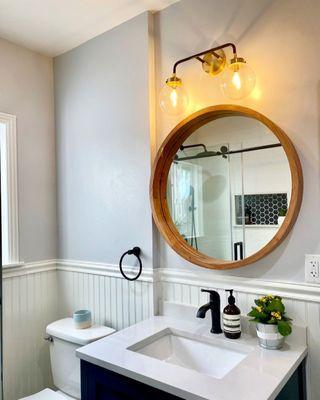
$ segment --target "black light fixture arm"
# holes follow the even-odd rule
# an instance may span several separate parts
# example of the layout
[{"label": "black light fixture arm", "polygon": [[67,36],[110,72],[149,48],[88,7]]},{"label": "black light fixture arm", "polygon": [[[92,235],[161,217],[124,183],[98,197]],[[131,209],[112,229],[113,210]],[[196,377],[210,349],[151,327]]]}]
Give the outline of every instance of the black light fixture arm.
[{"label": "black light fixture arm", "polygon": [[176,74],[176,70],[178,65],[182,63],[190,60],[195,58],[196,59],[201,62],[204,62],[201,57],[202,56],[208,53],[214,53],[214,54],[218,59],[220,56],[214,52],[228,47],[232,47],[232,49],[234,57],[238,56],[237,55],[237,52],[236,47],[233,43],[229,42],[231,43],[226,43],[222,45],[209,49],[193,55],[177,61],[174,65],[173,68],[173,74]]}]

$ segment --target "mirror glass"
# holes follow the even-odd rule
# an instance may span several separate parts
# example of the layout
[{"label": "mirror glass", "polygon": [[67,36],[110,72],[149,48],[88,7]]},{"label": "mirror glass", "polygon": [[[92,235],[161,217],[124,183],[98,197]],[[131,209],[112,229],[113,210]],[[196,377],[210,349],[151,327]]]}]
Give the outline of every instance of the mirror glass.
[{"label": "mirror glass", "polygon": [[291,188],[291,172],[286,154],[278,139],[269,128],[259,121],[245,116],[227,116],[209,122],[193,132],[180,148],[175,157],[170,169],[167,186],[167,201],[171,217],[177,229],[187,243],[200,252],[211,257],[224,260],[240,260],[257,252],[269,242],[278,231],[285,217],[290,200]]}]

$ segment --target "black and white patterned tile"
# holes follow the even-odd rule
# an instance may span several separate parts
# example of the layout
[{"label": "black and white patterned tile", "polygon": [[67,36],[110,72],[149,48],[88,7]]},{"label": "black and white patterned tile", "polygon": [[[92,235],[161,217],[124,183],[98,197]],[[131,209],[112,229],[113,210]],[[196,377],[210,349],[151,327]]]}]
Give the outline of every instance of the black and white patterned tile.
[{"label": "black and white patterned tile", "polygon": [[[278,223],[279,209],[282,208],[287,209],[288,205],[287,193],[274,193],[270,194],[263,194],[239,195],[235,195],[235,201],[236,223],[237,225],[241,225],[243,220],[242,215],[242,199],[244,196],[244,204],[245,214],[247,214],[246,223],[247,225],[249,223],[253,225],[275,225]],[[251,216],[248,219],[248,213]]]}]

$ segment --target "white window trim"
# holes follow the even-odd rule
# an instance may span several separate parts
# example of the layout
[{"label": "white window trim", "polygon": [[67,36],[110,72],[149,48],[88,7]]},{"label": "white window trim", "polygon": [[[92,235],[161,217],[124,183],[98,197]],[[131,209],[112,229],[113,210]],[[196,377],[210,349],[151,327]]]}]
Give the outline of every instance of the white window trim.
[{"label": "white window trim", "polygon": [[5,232],[8,241],[6,249],[8,261],[4,260],[6,265],[20,265],[19,252],[19,241],[18,218],[18,201],[17,178],[17,144],[16,121],[16,116],[4,113],[0,113],[0,122],[5,125],[5,135],[1,139],[1,182],[6,188],[2,194],[2,206],[3,214],[2,218],[3,224],[2,231]]}]

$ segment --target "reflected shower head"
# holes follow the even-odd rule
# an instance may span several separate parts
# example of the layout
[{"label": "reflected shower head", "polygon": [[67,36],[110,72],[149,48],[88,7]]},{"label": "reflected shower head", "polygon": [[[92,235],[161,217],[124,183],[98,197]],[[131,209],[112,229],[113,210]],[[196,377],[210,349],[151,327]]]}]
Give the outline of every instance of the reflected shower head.
[{"label": "reflected shower head", "polygon": [[217,152],[211,151],[206,151],[208,150],[201,152],[195,155],[197,156],[194,157],[198,157],[200,158],[205,157],[209,157],[217,155]]}]

